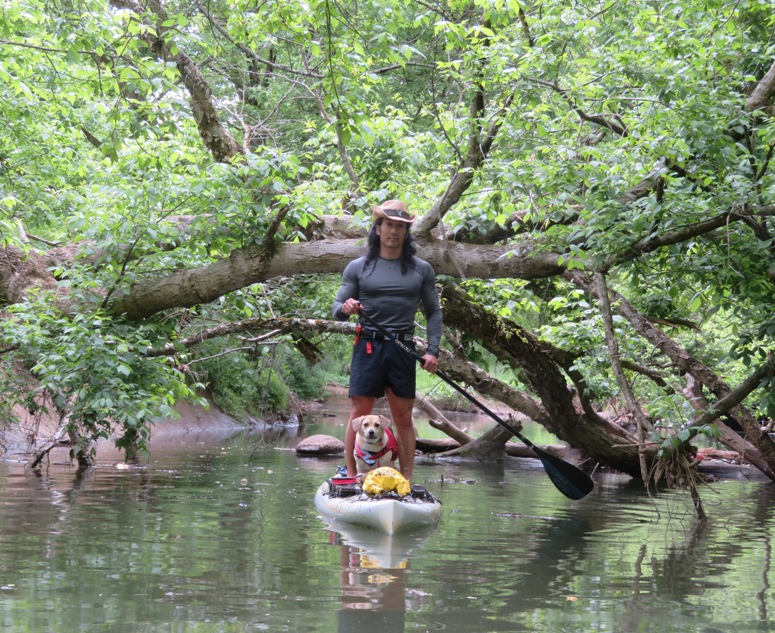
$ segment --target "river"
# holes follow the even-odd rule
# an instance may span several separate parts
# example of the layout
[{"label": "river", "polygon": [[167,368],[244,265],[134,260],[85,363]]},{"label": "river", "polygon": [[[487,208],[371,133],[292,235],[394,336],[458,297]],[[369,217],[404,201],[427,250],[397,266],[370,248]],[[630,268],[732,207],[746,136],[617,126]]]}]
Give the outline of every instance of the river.
[{"label": "river", "polygon": [[595,475],[596,490],[579,502],[561,496],[536,460],[510,460],[498,465],[419,461],[414,477],[444,502],[442,520],[432,529],[389,537],[364,529],[333,529],[318,515],[312,501],[316,487],[342,460],[299,458],[293,449],[302,437],[321,432],[343,437],[342,406],[318,410],[303,430],[294,427],[230,434],[190,433],[171,441],[138,466],[123,469],[106,462],[82,477],[70,466],[53,460],[36,473],[15,462],[0,462],[0,628],[17,633],[109,633],[400,632],[691,633],[774,631],[772,548],[775,525],[775,489],[768,483],[735,478],[701,489],[710,521],[697,524],[686,492],[670,492],[653,497],[623,475]]}]

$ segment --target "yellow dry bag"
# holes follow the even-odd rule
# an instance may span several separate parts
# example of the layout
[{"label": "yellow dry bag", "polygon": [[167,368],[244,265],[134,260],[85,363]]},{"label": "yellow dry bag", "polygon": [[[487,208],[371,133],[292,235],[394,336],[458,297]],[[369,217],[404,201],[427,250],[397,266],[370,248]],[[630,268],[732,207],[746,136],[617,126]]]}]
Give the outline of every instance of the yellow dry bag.
[{"label": "yellow dry bag", "polygon": [[368,473],[361,487],[365,493],[373,496],[388,492],[394,491],[403,497],[411,493],[411,484],[396,470],[389,467],[381,467]]}]

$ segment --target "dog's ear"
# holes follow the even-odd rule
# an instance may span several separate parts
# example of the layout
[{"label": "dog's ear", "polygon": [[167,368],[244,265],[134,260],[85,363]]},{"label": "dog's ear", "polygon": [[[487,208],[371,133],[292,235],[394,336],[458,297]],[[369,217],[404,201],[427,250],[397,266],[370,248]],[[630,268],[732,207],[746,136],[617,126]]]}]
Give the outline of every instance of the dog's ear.
[{"label": "dog's ear", "polygon": [[361,416],[352,420],[351,423],[352,428],[357,432],[359,430],[363,420],[365,416]]},{"label": "dog's ear", "polygon": [[387,428],[391,427],[392,423],[390,419],[383,415],[380,415],[381,424],[383,428]]}]

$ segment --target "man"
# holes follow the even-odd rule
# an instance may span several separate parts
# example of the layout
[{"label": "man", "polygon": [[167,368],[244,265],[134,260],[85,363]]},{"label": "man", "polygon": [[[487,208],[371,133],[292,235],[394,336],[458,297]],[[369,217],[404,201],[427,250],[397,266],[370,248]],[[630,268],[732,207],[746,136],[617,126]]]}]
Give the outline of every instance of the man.
[{"label": "man", "polygon": [[[401,200],[389,200],[373,208],[372,225],[368,238],[368,254],[349,263],[343,274],[343,280],[333,304],[333,314],[336,319],[344,321],[361,310],[408,346],[413,349],[414,319],[421,302],[426,316],[428,346],[423,359],[423,368],[434,374],[438,368],[438,356],[442,327],[442,315],[433,269],[427,262],[417,257],[409,230],[415,218],[409,214],[406,206]],[[351,399],[350,420],[371,413],[376,399],[386,394],[397,437],[400,469],[403,476],[411,482],[416,444],[412,415],[416,386],[415,358],[364,322],[359,325],[360,330],[355,342],[351,364],[349,395]],[[349,422],[345,434],[345,457],[349,476],[356,476],[354,451],[355,431]]]}]

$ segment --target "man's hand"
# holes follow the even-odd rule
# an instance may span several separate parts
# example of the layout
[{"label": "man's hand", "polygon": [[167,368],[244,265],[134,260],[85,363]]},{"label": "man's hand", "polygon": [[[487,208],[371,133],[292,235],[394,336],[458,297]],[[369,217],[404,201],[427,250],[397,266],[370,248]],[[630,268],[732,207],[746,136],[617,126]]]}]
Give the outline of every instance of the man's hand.
[{"label": "man's hand", "polygon": [[425,354],[422,359],[422,366],[425,370],[435,374],[439,366],[437,357],[431,354]]},{"label": "man's hand", "polygon": [[359,313],[361,308],[361,304],[357,300],[353,298],[349,298],[343,303],[342,307],[342,311],[344,314],[351,315]]}]

